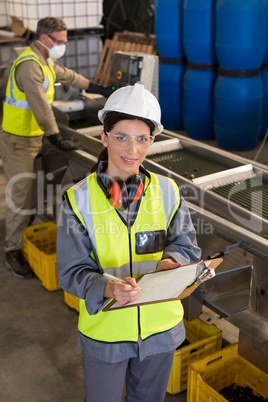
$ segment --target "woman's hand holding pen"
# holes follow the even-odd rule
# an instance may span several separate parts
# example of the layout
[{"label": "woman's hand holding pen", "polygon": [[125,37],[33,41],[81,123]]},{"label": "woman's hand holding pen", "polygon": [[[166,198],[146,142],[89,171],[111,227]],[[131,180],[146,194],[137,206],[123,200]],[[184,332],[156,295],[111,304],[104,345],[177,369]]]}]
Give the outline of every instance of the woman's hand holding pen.
[{"label": "woman's hand holding pen", "polygon": [[114,281],[108,281],[105,287],[104,292],[104,297],[107,298],[111,298],[115,299],[118,303],[118,304],[122,305],[126,304],[131,301],[135,300],[138,294],[139,290],[138,286],[135,279],[130,277],[125,277],[127,278],[122,279],[122,282]]},{"label": "woman's hand holding pen", "polygon": [[159,262],[157,266],[156,271],[161,271],[181,267],[182,264],[178,262],[178,263],[174,261],[174,260],[170,258],[167,258],[160,261]]}]

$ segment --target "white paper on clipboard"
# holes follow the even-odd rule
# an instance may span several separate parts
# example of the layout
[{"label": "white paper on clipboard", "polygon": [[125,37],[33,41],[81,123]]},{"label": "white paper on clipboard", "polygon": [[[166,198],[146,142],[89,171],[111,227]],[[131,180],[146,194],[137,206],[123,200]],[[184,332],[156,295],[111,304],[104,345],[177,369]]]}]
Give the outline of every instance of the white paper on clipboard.
[{"label": "white paper on clipboard", "polygon": [[[142,277],[138,283],[141,289],[138,295],[134,301],[127,304],[127,306],[135,305],[141,303],[148,303],[153,302],[157,300],[165,300],[175,298],[179,296],[186,288],[190,283],[196,279],[196,268],[198,263],[196,263],[178,268],[164,271],[156,272],[152,274],[146,274]],[[111,309],[121,307],[116,301],[110,308]],[[212,261],[207,261],[206,264],[208,267]]]}]

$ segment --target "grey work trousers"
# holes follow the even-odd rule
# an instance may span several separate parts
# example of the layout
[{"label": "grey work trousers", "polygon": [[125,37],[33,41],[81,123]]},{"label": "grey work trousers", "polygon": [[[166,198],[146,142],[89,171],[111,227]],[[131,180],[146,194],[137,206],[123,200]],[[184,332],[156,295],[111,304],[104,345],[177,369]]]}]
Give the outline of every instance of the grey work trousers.
[{"label": "grey work trousers", "polygon": [[7,209],[5,217],[6,232],[5,239],[5,251],[17,250],[22,248],[23,235],[24,231],[34,215],[33,208],[34,204],[33,197],[33,186],[35,181],[33,177],[34,169],[34,159],[40,152],[42,148],[42,136],[38,137],[22,137],[6,133],[2,131],[0,134],[0,144],[3,169],[6,181],[6,197]]},{"label": "grey work trousers", "polygon": [[148,357],[141,361],[137,358],[132,358],[116,363],[109,363],[95,358],[84,352],[84,374],[86,397],[85,402],[121,402],[124,384],[125,382],[126,392],[125,402],[135,402],[139,401],[146,402],[163,402],[165,398],[166,390],[172,366],[175,350],[171,352],[156,354]]}]

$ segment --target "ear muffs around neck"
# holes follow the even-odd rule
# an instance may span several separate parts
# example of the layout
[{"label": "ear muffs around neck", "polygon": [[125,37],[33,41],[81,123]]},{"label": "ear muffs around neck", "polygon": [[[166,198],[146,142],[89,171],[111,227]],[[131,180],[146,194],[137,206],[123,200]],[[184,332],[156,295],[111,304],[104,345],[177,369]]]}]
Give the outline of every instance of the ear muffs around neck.
[{"label": "ear muffs around neck", "polygon": [[109,199],[110,204],[116,209],[123,211],[127,209],[130,203],[137,201],[143,193],[144,185],[140,175],[134,175],[131,179],[127,185],[123,180],[118,180],[112,183],[108,189]]}]

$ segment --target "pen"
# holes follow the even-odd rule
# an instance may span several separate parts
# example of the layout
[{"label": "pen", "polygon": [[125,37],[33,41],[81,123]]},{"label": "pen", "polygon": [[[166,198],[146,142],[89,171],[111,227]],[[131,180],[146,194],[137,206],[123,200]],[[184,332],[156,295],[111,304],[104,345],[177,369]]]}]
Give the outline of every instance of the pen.
[{"label": "pen", "polygon": [[[102,275],[113,281],[120,282],[122,282],[128,284],[127,282],[122,279],[106,273],[102,273],[104,274]],[[137,289],[141,290],[140,286],[139,288],[138,286]]]}]

